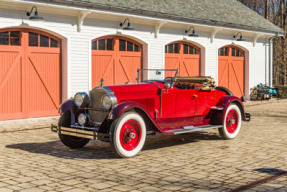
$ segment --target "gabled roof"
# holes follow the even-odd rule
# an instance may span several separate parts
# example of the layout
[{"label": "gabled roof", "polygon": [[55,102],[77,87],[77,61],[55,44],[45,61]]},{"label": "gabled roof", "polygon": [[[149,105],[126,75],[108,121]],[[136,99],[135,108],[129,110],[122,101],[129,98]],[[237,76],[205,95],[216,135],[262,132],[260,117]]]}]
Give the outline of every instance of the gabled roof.
[{"label": "gabled roof", "polygon": [[121,13],[130,13],[164,19],[169,19],[177,21],[182,21],[203,24],[234,28],[255,31],[277,33],[283,33],[283,30],[236,0],[36,0],[39,1],[43,1],[55,4],[70,4],[74,6],[85,7],[92,9],[100,9],[109,10]]}]

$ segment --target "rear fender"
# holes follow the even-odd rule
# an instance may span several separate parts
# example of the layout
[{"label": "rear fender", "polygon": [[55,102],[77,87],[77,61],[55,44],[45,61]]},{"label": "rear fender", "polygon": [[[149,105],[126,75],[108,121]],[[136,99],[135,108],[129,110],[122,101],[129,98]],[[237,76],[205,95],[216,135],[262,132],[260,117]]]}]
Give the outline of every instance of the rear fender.
[{"label": "rear fender", "polygon": [[122,116],[125,112],[129,111],[134,110],[139,113],[143,116],[145,117],[143,118],[149,122],[146,123],[149,123],[155,128],[160,131],[159,127],[156,124],[151,116],[148,112],[146,108],[142,105],[140,103],[134,102],[130,101],[132,102],[125,102],[118,105],[109,113],[108,118],[110,120],[114,120]]},{"label": "rear fender", "polygon": [[72,99],[70,99],[61,104],[59,108],[59,112],[61,115],[67,111],[70,111],[71,117],[71,124],[74,124],[75,122],[75,114],[76,108],[75,110],[76,106],[74,104],[74,100]]},{"label": "rear fender", "polygon": [[222,121],[223,119],[222,123],[224,121],[224,117],[226,113],[228,107],[232,104],[236,104],[239,108],[241,112],[242,118],[243,121],[247,121],[245,112],[244,107],[241,100],[238,97],[234,96],[229,96],[229,95],[225,97],[224,98],[222,102],[222,104],[224,111],[223,109],[223,114]]}]

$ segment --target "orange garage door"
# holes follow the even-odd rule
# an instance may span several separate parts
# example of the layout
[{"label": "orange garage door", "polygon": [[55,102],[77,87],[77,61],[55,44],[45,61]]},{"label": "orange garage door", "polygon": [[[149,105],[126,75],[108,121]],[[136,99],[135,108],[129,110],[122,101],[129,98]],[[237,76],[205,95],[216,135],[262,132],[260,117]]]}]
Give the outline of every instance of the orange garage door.
[{"label": "orange garage door", "polygon": [[[165,46],[165,68],[168,69],[178,69],[179,71],[179,76],[199,76],[200,74],[200,49],[196,46],[192,44],[182,41],[176,41],[178,42],[173,42]],[[167,72],[166,76],[170,76],[171,74]]]},{"label": "orange garage door", "polygon": [[61,94],[61,89],[60,84],[61,80],[60,76],[61,58],[60,40],[57,38],[43,32],[25,29],[0,30],[0,120],[1,120],[36,117],[57,115],[58,107],[60,103]]},{"label": "orange garage door", "polygon": [[220,48],[218,53],[219,57],[218,68],[218,82],[219,86],[223,86],[231,90],[234,95],[240,97],[244,95],[244,53],[241,49],[231,46],[225,46],[227,47]]},{"label": "orange garage door", "polygon": [[135,41],[124,37],[116,36],[106,36],[93,40],[92,45],[92,87],[99,86],[101,78],[105,79],[104,80],[104,85],[108,85],[123,84],[127,82],[134,83],[136,82],[137,70],[138,69],[142,68],[142,45]]}]

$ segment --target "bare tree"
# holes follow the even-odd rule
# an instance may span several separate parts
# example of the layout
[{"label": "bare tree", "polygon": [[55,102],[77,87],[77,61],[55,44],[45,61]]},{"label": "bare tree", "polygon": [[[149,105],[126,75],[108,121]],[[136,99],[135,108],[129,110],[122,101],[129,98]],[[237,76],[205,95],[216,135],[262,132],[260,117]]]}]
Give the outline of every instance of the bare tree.
[{"label": "bare tree", "polygon": [[[287,4],[286,0],[237,0],[239,1],[265,18],[276,25],[281,28],[286,32],[287,30],[286,22],[287,16]],[[279,38],[275,38],[274,42],[273,51],[273,85],[287,85],[287,35],[285,34]]]}]

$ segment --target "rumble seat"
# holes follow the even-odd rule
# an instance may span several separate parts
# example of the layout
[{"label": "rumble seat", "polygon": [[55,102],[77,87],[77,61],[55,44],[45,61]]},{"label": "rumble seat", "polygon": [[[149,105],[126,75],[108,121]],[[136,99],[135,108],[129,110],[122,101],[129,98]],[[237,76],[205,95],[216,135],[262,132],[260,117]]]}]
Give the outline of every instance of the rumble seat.
[{"label": "rumble seat", "polygon": [[176,77],[176,81],[178,81],[179,82],[181,86],[177,85],[174,85],[177,87],[181,89],[200,89],[204,91],[210,91],[215,89],[215,83],[214,79],[209,76],[195,76],[193,77]]}]

